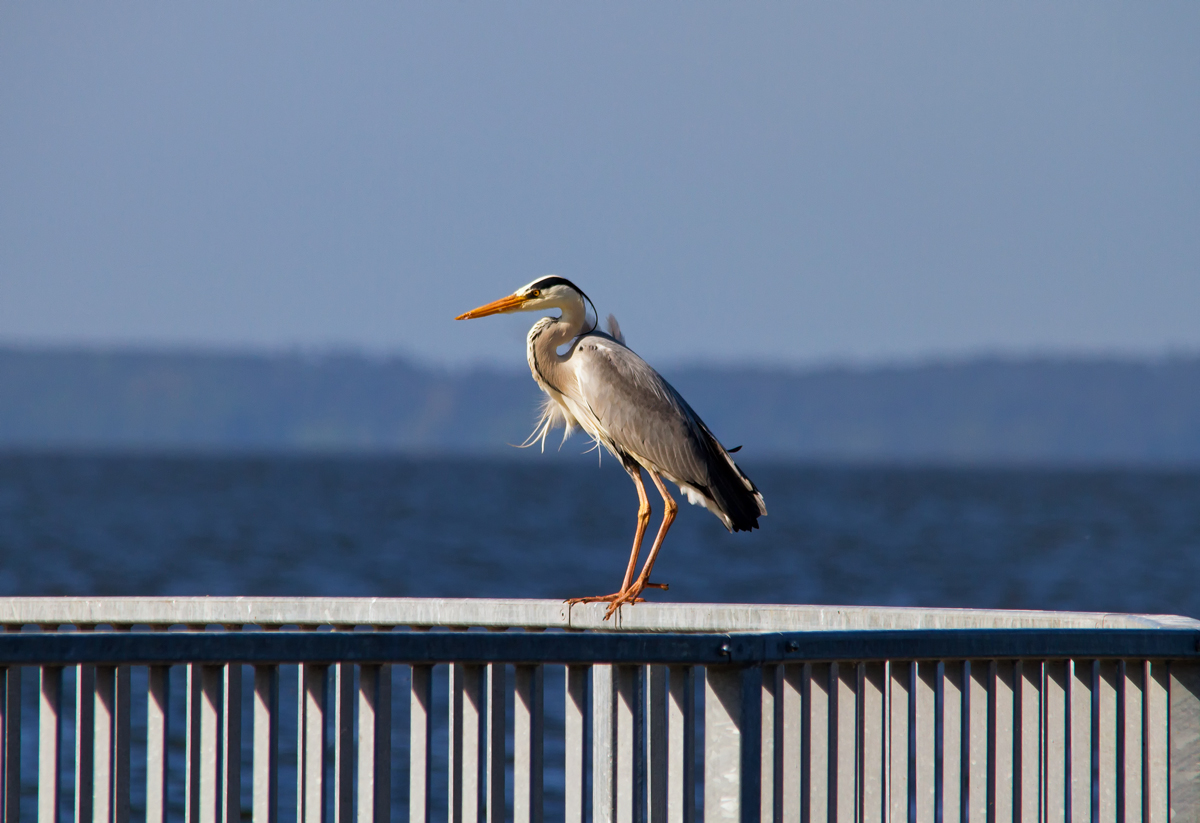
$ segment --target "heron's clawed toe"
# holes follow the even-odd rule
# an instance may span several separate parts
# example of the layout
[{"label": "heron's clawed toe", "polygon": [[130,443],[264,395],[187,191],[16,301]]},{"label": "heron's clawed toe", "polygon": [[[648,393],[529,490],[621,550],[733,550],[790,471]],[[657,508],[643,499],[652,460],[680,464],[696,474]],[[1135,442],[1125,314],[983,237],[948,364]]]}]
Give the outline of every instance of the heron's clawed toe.
[{"label": "heron's clawed toe", "polygon": [[603,619],[607,621],[617,612],[622,605],[629,603],[644,602],[643,598],[639,598],[634,595],[634,591],[632,588],[627,594],[610,603],[604,615]]},{"label": "heron's clawed toe", "polygon": [[564,601],[568,606],[587,603],[606,602],[610,602],[620,597],[624,592],[618,592],[608,595],[571,598]]},{"label": "heron's clawed toe", "polygon": [[647,588],[667,589],[667,585],[652,583],[639,579],[632,584],[628,589],[620,593],[611,601],[603,619],[608,620],[623,605],[646,601],[640,595]]}]

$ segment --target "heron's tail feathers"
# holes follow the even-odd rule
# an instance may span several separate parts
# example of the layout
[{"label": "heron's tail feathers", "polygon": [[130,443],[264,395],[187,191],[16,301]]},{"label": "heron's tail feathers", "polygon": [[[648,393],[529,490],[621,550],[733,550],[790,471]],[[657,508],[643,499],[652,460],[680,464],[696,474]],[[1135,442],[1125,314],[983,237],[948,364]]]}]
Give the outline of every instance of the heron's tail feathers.
[{"label": "heron's tail feathers", "polygon": [[527,448],[540,442],[541,451],[544,453],[546,437],[551,430],[560,426],[564,429],[563,439],[560,443],[560,448],[573,431],[575,422],[562,406],[547,395],[543,400],[537,422],[533,431],[525,441],[517,447],[522,448]]},{"label": "heron's tail feathers", "polygon": [[710,492],[722,513],[721,518],[731,531],[748,531],[758,527],[758,518],[768,514],[763,497],[753,482],[737,465],[728,451],[716,439],[705,426],[704,431],[707,436],[712,470]]}]

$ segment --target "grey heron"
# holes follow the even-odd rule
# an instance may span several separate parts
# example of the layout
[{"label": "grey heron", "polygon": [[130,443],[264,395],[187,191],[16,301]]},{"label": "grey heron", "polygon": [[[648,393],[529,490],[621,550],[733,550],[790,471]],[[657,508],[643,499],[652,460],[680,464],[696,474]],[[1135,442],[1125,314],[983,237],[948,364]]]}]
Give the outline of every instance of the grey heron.
[{"label": "grey heron", "polygon": [[[544,317],[535,323],[527,336],[527,358],[533,377],[546,395],[538,424],[526,443],[543,442],[551,428],[564,427],[564,439],[578,426],[617,458],[634,481],[640,501],[632,550],[620,590],[610,595],[570,599],[568,603],[607,602],[606,620],[623,604],[639,602],[645,588],[667,588],[666,584],[652,583],[649,577],[665,536],[676,515],[677,504],[663,483],[663,477],[676,484],[691,503],[707,507],[731,532],[752,530],[767,512],[761,493],[685,400],[662,376],[627,346],[615,320],[609,315],[610,333],[604,333],[586,316],[590,298],[571,281],[552,275],[535,280],[510,295],[457,316],[458,321],[511,312],[559,310],[561,315]],[[645,469],[664,500],[664,517],[640,574],[633,578],[652,508],[640,472]]]}]

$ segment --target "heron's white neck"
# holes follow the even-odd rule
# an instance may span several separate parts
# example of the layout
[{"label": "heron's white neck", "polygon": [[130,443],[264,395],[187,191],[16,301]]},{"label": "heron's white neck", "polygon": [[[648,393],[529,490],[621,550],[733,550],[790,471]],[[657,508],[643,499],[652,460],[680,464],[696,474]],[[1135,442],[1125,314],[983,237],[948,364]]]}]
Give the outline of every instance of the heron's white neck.
[{"label": "heron's white neck", "polygon": [[579,335],[586,328],[586,308],[582,299],[565,302],[557,307],[563,312],[559,317],[545,317],[534,324],[527,337],[527,358],[535,380],[546,390],[552,390],[557,393],[562,383],[563,364],[569,355],[559,355],[558,348]]}]

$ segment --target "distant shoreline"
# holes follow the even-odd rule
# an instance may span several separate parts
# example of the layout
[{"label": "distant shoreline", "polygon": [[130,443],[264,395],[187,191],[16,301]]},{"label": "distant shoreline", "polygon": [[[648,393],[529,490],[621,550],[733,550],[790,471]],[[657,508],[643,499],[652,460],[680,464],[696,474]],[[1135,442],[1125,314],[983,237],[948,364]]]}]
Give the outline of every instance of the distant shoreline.
[{"label": "distant shoreline", "polygon": [[[256,353],[0,346],[0,454],[32,452],[310,455],[525,458],[508,444],[521,442],[533,425],[539,392],[525,370],[447,369],[418,366],[399,358],[343,353]],[[1144,467],[1200,466],[1200,355],[1148,359],[1054,356],[1023,358],[991,356],[904,365],[834,365],[808,369],[694,365],[662,370],[727,445],[745,445],[740,457],[748,462],[801,461],[820,465]],[[564,447],[564,458],[587,447],[578,435]]]}]

